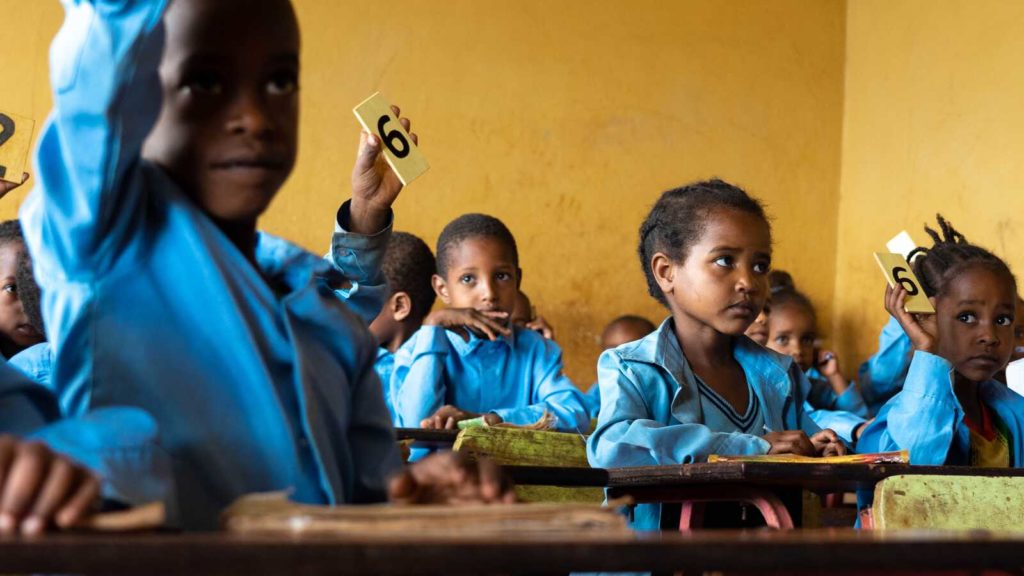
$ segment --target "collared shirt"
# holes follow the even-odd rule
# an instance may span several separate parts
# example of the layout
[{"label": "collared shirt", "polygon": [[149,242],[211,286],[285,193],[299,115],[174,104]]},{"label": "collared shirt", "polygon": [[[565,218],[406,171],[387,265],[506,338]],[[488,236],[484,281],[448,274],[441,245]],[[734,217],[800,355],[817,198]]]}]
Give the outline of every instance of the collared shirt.
[{"label": "collared shirt", "polygon": [[67,17],[51,48],[54,108],[39,138],[36,187],[22,206],[20,215],[42,293],[42,310],[55,355],[53,376],[63,404],[75,414],[114,404],[138,406],[152,414],[161,432],[161,444],[171,456],[180,510],[176,519],[187,528],[214,528],[220,510],[241,494],[292,488],[292,498],[309,503],[373,502],[385,499],[387,478],[400,464],[380,385],[373,368],[375,344],[361,317],[380,309],[379,295],[386,292],[378,261],[360,261],[360,247],[374,258],[384,251],[389,231],[370,238],[338,233],[333,241],[334,264],[273,236],[260,234],[253,264],[160,168],[140,158],[141,144],[156,121],[161,101],[158,67],[161,59],[163,0],[95,0],[91,2],[66,0]]},{"label": "collared shirt", "polygon": [[[654,332],[640,340],[604,352],[597,363],[601,400],[597,426],[587,443],[588,459],[592,466],[606,468],[678,464],[704,461],[710,455],[765,454],[771,445],[761,437],[765,429],[775,431],[802,429],[810,435],[820,430],[806,412],[800,391],[805,384],[805,376],[791,358],[769,351],[744,336],[736,338],[732,353],[743,370],[763,419],[762,430],[751,433],[736,432],[734,426],[724,431],[710,427],[696,378],[674,333],[671,316]],[[656,505],[639,505],[634,513],[634,526],[639,529],[658,529],[660,508]]]},{"label": "collared shirt", "polygon": [[47,388],[53,389],[52,382],[53,358],[52,349],[48,342],[41,342],[23,350],[15,355],[9,360],[9,364],[18,369],[33,381]]},{"label": "collared shirt", "polygon": [[[971,452],[970,428],[965,421],[965,413],[953,390],[954,372],[953,365],[940,356],[921,351],[914,351],[902,390],[884,405],[875,420],[865,428],[858,445],[860,452],[908,450],[911,464],[920,465],[969,465]],[[1009,445],[1010,465],[1014,467],[1024,466],[1024,398],[995,380],[977,383],[980,400],[1004,429]]]},{"label": "collared shirt", "polygon": [[394,355],[386,348],[382,346],[377,348],[377,354],[374,367],[381,383],[386,405],[391,418],[392,422],[397,424],[397,420],[392,401],[390,390],[390,386],[391,376],[394,369]]},{"label": "collared shirt", "polygon": [[466,340],[458,333],[435,326],[423,326],[396,352],[391,387],[398,421],[401,426],[418,427],[421,421],[448,403],[466,411],[482,413],[493,412],[509,423],[523,425],[535,423],[547,412],[556,417],[555,429],[584,433],[589,429],[589,422],[581,393],[563,373],[561,350],[556,343],[531,330],[514,327],[512,334],[493,341],[472,335]]}]

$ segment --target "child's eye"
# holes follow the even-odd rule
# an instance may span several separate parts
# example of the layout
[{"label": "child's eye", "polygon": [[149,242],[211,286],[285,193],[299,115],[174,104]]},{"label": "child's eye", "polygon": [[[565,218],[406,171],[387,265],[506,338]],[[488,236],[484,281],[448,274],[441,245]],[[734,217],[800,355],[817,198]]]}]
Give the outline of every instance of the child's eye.
[{"label": "child's eye", "polygon": [[788,336],[779,336],[775,338],[775,342],[780,345],[784,345],[788,344],[788,340],[789,340]]},{"label": "child's eye", "polygon": [[267,84],[267,92],[272,95],[285,95],[295,93],[298,89],[298,85],[297,74],[293,71],[282,71],[271,77]]},{"label": "child's eye", "polygon": [[712,262],[718,266],[725,267],[731,267],[734,261],[732,256],[721,256]]},{"label": "child's eye", "polygon": [[967,312],[958,315],[957,320],[963,323],[968,324],[974,324],[977,320],[975,314]]},{"label": "child's eye", "polygon": [[223,91],[223,83],[220,77],[216,72],[210,71],[202,71],[190,74],[185,83],[187,89],[194,93],[205,95],[220,95]]},{"label": "child's eye", "polygon": [[464,284],[468,284],[472,283],[474,279],[473,275],[465,274],[467,275],[462,275],[459,279],[460,283]]},{"label": "child's eye", "polygon": [[770,268],[770,264],[766,262],[760,262],[754,264],[753,268],[755,273],[760,274],[767,274]]},{"label": "child's eye", "polygon": [[801,344],[807,346],[811,346],[814,344],[815,338],[814,336],[806,336],[802,338],[801,339]]},{"label": "child's eye", "polygon": [[16,284],[10,283],[3,285],[2,290],[7,293],[11,294],[15,294],[17,293],[17,289]]},{"label": "child's eye", "polygon": [[495,278],[500,281],[510,280],[511,278],[511,274],[504,272],[499,272],[495,274]]},{"label": "child's eye", "polygon": [[1006,315],[998,317],[996,321],[997,325],[1002,326],[1012,326],[1014,321],[1013,317]]}]

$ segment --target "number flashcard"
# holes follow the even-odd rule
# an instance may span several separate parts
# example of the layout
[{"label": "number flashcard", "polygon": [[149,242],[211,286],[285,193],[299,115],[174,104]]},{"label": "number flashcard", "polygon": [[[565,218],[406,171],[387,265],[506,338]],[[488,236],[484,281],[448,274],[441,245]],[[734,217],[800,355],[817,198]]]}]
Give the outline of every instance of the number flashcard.
[{"label": "number flashcard", "polygon": [[21,182],[29,154],[34,126],[34,121],[30,118],[0,111],[0,179],[12,182]]},{"label": "number flashcard", "polygon": [[394,115],[389,103],[377,92],[353,109],[355,115],[366,131],[378,135],[383,145],[385,158],[401,182],[406,185],[427,171],[429,165],[398,120]]},{"label": "number flashcard", "polygon": [[890,286],[895,288],[898,283],[907,291],[907,297],[905,301],[905,308],[907,312],[915,313],[934,314],[935,312],[920,283],[904,256],[894,253],[883,253],[875,252],[874,256],[881,268]]},{"label": "number flashcard", "polygon": [[901,254],[905,258],[909,258],[910,252],[917,248],[917,244],[913,241],[908,232],[904,230],[890,240],[886,245],[887,250],[891,253]]}]

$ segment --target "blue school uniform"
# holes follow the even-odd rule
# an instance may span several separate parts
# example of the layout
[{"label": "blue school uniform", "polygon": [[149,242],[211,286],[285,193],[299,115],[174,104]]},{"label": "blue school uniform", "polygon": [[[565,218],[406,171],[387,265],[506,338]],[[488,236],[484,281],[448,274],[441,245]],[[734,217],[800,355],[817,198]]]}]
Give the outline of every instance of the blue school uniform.
[{"label": "blue school uniform", "polygon": [[514,327],[511,334],[493,341],[472,335],[466,341],[458,333],[436,326],[423,326],[396,352],[391,387],[399,426],[419,427],[421,420],[432,415],[444,405],[453,405],[464,410],[481,413],[493,412],[509,423],[523,425],[535,423],[547,412],[556,417],[555,429],[585,433],[589,428],[589,421],[581,393],[562,371],[562,354],[557,344],[532,330]]},{"label": "blue school uniform", "polygon": [[[867,426],[860,440],[860,450],[870,452],[908,450],[911,463],[917,465],[968,465],[970,461],[970,431],[964,420],[964,411],[953,391],[953,366],[942,357],[922,351],[914,351],[902,390],[883,406],[874,422]],[[994,379],[978,384],[981,402],[1001,420],[1010,438],[1010,465],[1014,467],[1024,466],[1024,398]]]},{"label": "blue school uniform", "polygon": [[[771,445],[761,437],[767,429],[775,431],[802,429],[810,435],[821,431],[807,413],[800,391],[806,384],[804,374],[791,358],[765,349],[745,336],[735,339],[734,356],[743,369],[750,389],[751,404],[737,422],[715,416],[713,412],[724,412],[719,404],[711,400],[692,371],[674,333],[673,322],[669,317],[656,331],[640,340],[604,352],[599,359],[598,374],[602,400],[597,427],[587,442],[588,460],[592,466],[606,468],[679,464],[703,461],[711,454],[728,455],[766,454]],[[637,505],[633,525],[638,529],[656,530],[659,526],[660,506],[655,504]],[[709,415],[721,428],[712,428]],[[762,425],[756,429],[758,419]]]},{"label": "blue school uniform", "polygon": [[19,370],[35,382],[47,388],[52,390],[52,378],[53,360],[52,349],[47,342],[42,342],[25,349],[15,355],[9,360],[9,364]]},{"label": "blue school uniform", "polygon": [[890,316],[879,337],[879,350],[860,366],[858,373],[859,386],[870,415],[875,415],[886,402],[900,391],[907,374],[913,350],[910,340],[896,319]]},{"label": "blue school uniform", "polygon": [[397,421],[390,391],[391,376],[394,369],[394,354],[384,347],[378,347],[374,368],[382,385],[385,402],[392,421],[397,424]]},{"label": "blue school uniform", "polygon": [[829,428],[836,432],[842,440],[852,447],[855,443],[853,437],[856,428],[865,422],[867,409],[855,383],[851,382],[847,389],[840,395],[836,395],[829,382],[817,369],[813,367],[805,373],[807,388],[803,391],[810,417],[822,428]]},{"label": "blue school uniform", "polygon": [[[166,1],[64,0],[68,15],[50,50],[55,106],[40,136],[35,189],[22,206],[20,216],[42,294],[42,311],[55,353],[53,377],[63,401],[75,414],[112,404],[138,405],[152,414],[160,428],[162,445],[171,456],[183,527],[214,528],[220,510],[241,494],[290,488],[292,497],[306,503],[376,502],[386,498],[386,478],[401,465],[374,365],[375,344],[362,318],[375,316],[386,290],[377,259],[384,250],[390,229],[370,238],[339,232],[333,240],[334,264],[271,235],[259,234],[252,263],[159,167],[139,157],[142,143],[158,116],[162,91],[157,72],[163,47],[162,18]],[[339,227],[347,223],[347,209],[343,207]]]},{"label": "blue school uniform", "polygon": [[588,415],[592,419],[597,417],[600,408],[601,400],[599,384],[595,382],[584,395],[584,400]]}]

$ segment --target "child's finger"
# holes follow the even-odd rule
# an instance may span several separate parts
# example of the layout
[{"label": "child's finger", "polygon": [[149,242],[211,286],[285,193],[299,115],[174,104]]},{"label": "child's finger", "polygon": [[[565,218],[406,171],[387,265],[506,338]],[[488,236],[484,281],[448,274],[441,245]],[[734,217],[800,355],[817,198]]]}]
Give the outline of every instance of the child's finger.
[{"label": "child's finger", "polygon": [[416,133],[410,133],[409,135],[411,140],[414,144],[418,146],[419,145],[418,136]]},{"label": "child's finger", "polygon": [[84,474],[79,471],[67,459],[59,458],[53,461],[32,508],[22,525],[22,533],[28,535],[36,535],[45,531],[46,525],[63,502],[70,491],[77,485],[80,475],[84,477]]},{"label": "child's finger", "polygon": [[100,481],[91,474],[86,474],[84,481],[80,483],[74,493],[58,511],[55,517],[56,524],[62,528],[68,528],[78,523],[92,512],[95,504],[99,498],[101,489]]},{"label": "child's finger", "polygon": [[39,488],[50,464],[50,452],[42,444],[34,442],[26,442],[18,445],[9,473],[3,488],[3,493],[0,497],[0,532],[9,533],[13,532],[34,501]]},{"label": "child's finger", "polygon": [[449,430],[456,429],[457,425],[457,423],[454,417],[449,416],[446,421],[445,424],[444,428]]},{"label": "child's finger", "polygon": [[400,123],[407,133],[411,132],[411,121],[407,118],[399,118]]},{"label": "child's finger", "polygon": [[390,107],[394,115],[399,118],[401,117],[401,111],[399,107],[395,105],[390,105]]},{"label": "child's finger", "polygon": [[357,174],[363,174],[374,170],[378,156],[381,150],[380,139],[375,135],[364,131],[361,135],[360,145],[353,171]]}]

